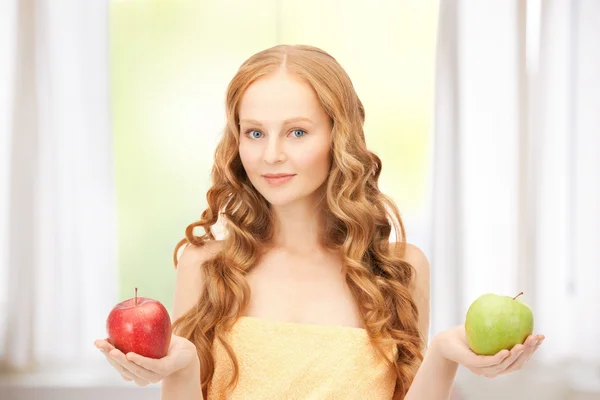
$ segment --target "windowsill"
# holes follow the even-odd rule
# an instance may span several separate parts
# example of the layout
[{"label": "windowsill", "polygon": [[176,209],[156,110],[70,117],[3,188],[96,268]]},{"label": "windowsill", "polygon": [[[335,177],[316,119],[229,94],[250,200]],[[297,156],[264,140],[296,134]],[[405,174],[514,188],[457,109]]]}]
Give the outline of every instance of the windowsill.
[{"label": "windowsill", "polygon": [[572,363],[566,367],[566,381],[569,382],[571,388],[578,391],[588,393],[600,394],[600,365],[593,365],[582,363]]},{"label": "windowsill", "polygon": [[[80,366],[69,368],[52,369],[50,368],[34,372],[0,374],[0,387],[71,387],[75,388],[92,387],[136,387],[134,383],[124,381],[118,373],[103,359],[101,362],[88,363],[84,366]],[[148,385],[147,388],[160,387],[160,383]]]},{"label": "windowsill", "polygon": [[[532,360],[523,371],[507,375],[495,380],[490,380],[478,377],[466,371],[460,371],[457,381],[460,386],[464,385],[472,389],[479,387],[484,390],[489,390],[494,387],[500,390],[513,386],[522,388],[529,387],[533,391],[537,387],[549,387],[554,386],[557,390],[562,389],[568,392],[600,394],[600,366],[595,366],[579,362],[566,363],[560,366],[546,366]],[[101,362],[88,363],[85,367],[64,368],[59,370],[48,370],[30,373],[16,373],[0,375],[0,388],[126,388],[146,389],[152,391],[160,388],[160,383],[149,385],[143,388],[137,387],[134,383],[125,381],[102,359]]]},{"label": "windowsill", "polygon": [[485,393],[493,392],[500,398],[514,398],[513,388],[519,388],[518,394],[524,396],[520,398],[569,399],[585,394],[596,396],[600,394],[600,366],[578,361],[570,360],[550,365],[533,359],[520,371],[502,376],[492,380],[475,375],[461,367],[457,377],[458,386],[463,386],[473,393],[477,393],[480,397],[473,398],[485,398]]}]

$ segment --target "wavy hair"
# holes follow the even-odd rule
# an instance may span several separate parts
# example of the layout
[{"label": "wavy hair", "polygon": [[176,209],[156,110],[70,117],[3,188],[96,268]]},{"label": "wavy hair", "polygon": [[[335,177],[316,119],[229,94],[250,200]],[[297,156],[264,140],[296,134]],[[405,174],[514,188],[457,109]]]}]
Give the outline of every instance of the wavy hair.
[{"label": "wavy hair", "polygon": [[[383,167],[380,158],[367,149],[363,130],[365,111],[348,75],[333,57],[321,49],[305,45],[278,45],[255,54],[242,64],[228,86],[226,96],[226,125],[221,139],[216,148],[211,176],[212,184],[206,195],[208,205],[199,220],[187,226],[184,238],[176,245],[173,257],[176,266],[178,252],[183,245],[201,246],[207,241],[216,240],[212,228],[221,216],[225,223],[224,249],[202,264],[204,280],[197,304],[174,322],[173,331],[196,344],[201,366],[201,385],[205,397],[214,372],[213,342],[218,339],[231,359],[235,371],[227,389],[236,386],[239,376],[238,362],[225,334],[243,314],[249,302],[250,289],[245,277],[257,264],[273,237],[274,226],[269,204],[253,186],[246,174],[239,155],[239,123],[238,106],[245,91],[254,81],[283,69],[303,79],[311,85],[332,122],[330,173],[322,188],[321,207],[325,220],[323,243],[326,248],[340,253],[347,283],[356,300],[367,332],[378,353],[395,369],[397,376],[397,391],[406,394],[422,359],[421,351],[424,341],[418,330],[418,311],[411,297],[414,268],[403,259],[406,243],[404,226],[395,203],[378,189],[378,180]],[[396,241],[393,246],[389,243],[393,226],[396,233]],[[205,232],[196,236],[194,230],[200,226]],[[388,357],[390,348],[395,350],[392,357]]]}]

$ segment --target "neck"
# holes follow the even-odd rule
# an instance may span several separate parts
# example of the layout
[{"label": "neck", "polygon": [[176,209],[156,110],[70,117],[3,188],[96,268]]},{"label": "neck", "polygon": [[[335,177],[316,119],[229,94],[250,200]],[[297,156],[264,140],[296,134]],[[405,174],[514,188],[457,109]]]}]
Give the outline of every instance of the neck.
[{"label": "neck", "polygon": [[273,206],[272,210],[274,217],[275,230],[273,241],[273,246],[288,251],[295,253],[310,253],[323,248],[323,234],[324,220],[322,210],[313,203],[296,203],[284,206]]}]

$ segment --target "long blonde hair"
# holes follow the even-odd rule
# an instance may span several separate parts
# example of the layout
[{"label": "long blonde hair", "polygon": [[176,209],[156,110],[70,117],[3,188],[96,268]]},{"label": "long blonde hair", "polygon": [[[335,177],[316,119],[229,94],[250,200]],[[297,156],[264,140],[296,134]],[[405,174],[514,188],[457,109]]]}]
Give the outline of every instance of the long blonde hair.
[{"label": "long blonde hair", "polygon": [[[404,225],[394,201],[379,191],[378,182],[382,166],[380,158],[367,149],[363,130],[365,111],[348,75],[334,58],[321,49],[304,45],[280,45],[258,52],[243,63],[226,90],[226,124],[223,136],[216,149],[212,171],[212,186],[207,193],[208,208],[201,214],[201,219],[190,224],[185,230],[185,238],[178,243],[174,252],[175,266],[180,247],[189,243],[198,246],[215,239],[212,228],[220,216],[225,220],[226,234],[222,251],[201,265],[205,277],[198,304],[174,322],[174,332],[195,343],[201,363],[202,390],[205,396],[214,373],[213,340],[219,340],[233,362],[234,372],[229,389],[237,384],[239,373],[237,360],[225,334],[243,314],[249,302],[250,289],[245,277],[256,265],[265,250],[264,244],[272,239],[274,226],[268,202],[257,192],[248,179],[239,156],[239,102],[248,86],[258,79],[283,69],[302,78],[311,85],[333,124],[331,146],[332,163],[330,173],[323,187],[323,209],[325,220],[323,243],[326,248],[339,253],[346,273],[346,281],[358,304],[365,327],[378,353],[394,367],[398,378],[396,389],[405,395],[422,359],[421,350],[423,342],[418,330],[418,311],[411,297],[413,267],[402,258],[406,244]],[[395,246],[389,244],[393,226],[397,235]],[[388,357],[388,348],[397,349],[393,360]],[[197,236],[193,231],[198,227],[204,228],[204,234]]]}]

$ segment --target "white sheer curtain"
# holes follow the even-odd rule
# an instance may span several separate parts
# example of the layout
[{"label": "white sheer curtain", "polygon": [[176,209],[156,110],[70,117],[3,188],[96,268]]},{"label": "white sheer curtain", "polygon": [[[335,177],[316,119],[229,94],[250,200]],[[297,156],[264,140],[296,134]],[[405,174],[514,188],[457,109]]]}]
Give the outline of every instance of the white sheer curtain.
[{"label": "white sheer curtain", "polygon": [[53,2],[53,1],[14,0],[3,2],[0,8],[2,35],[0,51],[0,82],[1,90],[0,107],[0,362],[4,370],[31,370],[43,366],[80,365],[81,361],[97,355],[92,341],[105,333],[105,318],[116,299],[116,259],[114,185],[108,94],[108,3],[103,0]]},{"label": "white sheer curtain", "polygon": [[539,70],[532,83],[532,124],[532,142],[541,144],[534,153],[537,157],[534,179],[539,183],[535,211],[536,245],[534,263],[536,275],[540,277],[536,295],[540,324],[556,335],[555,354],[562,358],[568,357],[600,363],[600,253],[600,156],[600,3],[593,0],[571,2],[547,1],[542,11],[541,48]]},{"label": "white sheer curtain", "polygon": [[513,296],[524,290],[523,300],[533,307],[536,318],[536,331],[548,336],[543,349],[535,358],[547,362],[570,360],[598,365],[600,361],[600,219],[600,20],[600,2],[593,0],[568,1],[488,2],[447,0],[441,2],[436,87],[435,164],[433,198],[432,294],[432,334],[463,321],[468,305],[484,291]]}]

